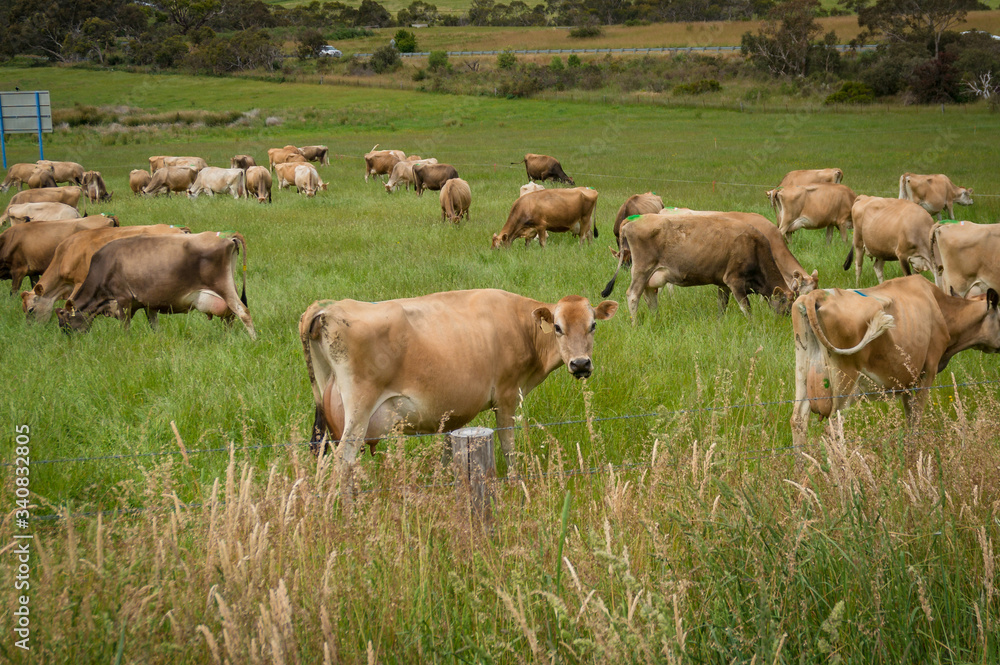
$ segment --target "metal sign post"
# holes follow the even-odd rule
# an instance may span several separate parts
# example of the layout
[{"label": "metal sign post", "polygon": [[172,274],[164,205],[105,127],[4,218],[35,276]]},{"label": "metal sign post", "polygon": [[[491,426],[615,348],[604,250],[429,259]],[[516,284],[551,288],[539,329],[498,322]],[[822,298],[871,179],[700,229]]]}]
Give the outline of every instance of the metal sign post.
[{"label": "metal sign post", "polygon": [[2,152],[3,168],[7,168],[5,139],[8,133],[38,133],[39,159],[44,159],[42,132],[51,133],[53,129],[51,114],[49,91],[0,91],[0,152]]}]

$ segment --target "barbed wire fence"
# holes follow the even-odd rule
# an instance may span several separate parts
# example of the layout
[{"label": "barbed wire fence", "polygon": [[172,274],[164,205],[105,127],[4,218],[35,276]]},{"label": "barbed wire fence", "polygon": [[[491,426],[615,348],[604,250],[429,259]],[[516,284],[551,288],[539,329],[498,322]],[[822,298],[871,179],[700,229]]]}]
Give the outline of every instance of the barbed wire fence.
[{"label": "barbed wire fence", "polygon": [[[518,431],[529,429],[545,430],[556,427],[647,419],[661,420],[696,414],[729,412],[742,409],[753,409],[794,405],[798,403],[848,398],[855,400],[869,397],[886,398],[907,393],[941,390],[956,391],[961,388],[1000,384],[999,379],[959,382],[907,389],[886,389],[801,399],[774,400],[723,405],[658,410],[645,413],[575,419],[542,423],[528,423],[492,430],[496,432],[508,429]],[[233,445],[191,450],[181,447],[177,450],[153,451],[139,453],[31,460],[32,465],[50,465],[96,462],[138,460],[225,452],[233,456],[237,452],[271,449],[296,448],[311,445],[306,441],[239,446]],[[587,468],[581,466],[527,474],[515,474],[490,481],[499,484],[513,484],[542,479],[557,475],[563,478],[582,477],[652,468],[651,463],[629,463],[616,465],[609,463]],[[794,455],[808,449],[818,449],[821,444],[810,444],[777,446],[748,450],[729,458],[734,464],[782,456]],[[173,506],[157,507],[134,507],[73,513],[74,517],[141,515],[146,513],[173,510]],[[428,490],[454,487],[456,482],[415,485],[373,487],[357,491],[358,495],[385,494],[402,489]],[[447,436],[447,431],[421,434],[398,434],[393,437],[405,440]],[[64,517],[66,513],[56,512],[31,518],[37,521],[55,521]],[[201,502],[178,503],[183,509],[196,509],[203,506]],[[0,467],[14,467],[15,463],[3,462]],[[337,445],[340,440],[326,440],[330,444]]]}]

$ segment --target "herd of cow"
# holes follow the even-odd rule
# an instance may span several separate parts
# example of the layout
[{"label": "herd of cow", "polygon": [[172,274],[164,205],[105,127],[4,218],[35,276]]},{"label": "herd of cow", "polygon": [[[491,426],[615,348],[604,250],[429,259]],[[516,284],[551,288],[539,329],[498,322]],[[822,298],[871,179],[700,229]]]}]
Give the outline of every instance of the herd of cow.
[{"label": "herd of cow", "polygon": [[[652,192],[632,196],[620,207],[612,230],[618,242],[617,267],[602,296],[609,296],[622,266],[631,266],[626,306],[635,325],[640,295],[654,311],[661,287],[716,285],[721,312],[733,295],[747,316],[751,292],[765,297],[777,312],[792,315],[796,356],[796,405],[792,419],[794,444],[804,445],[809,412],[825,417],[847,406],[862,374],[885,390],[900,390],[907,417],[918,418],[932,380],[963,349],[1000,352],[1000,227],[962,222],[935,223],[932,213],[954,215],[953,204],[972,205],[972,191],[957,187],[944,175],[903,174],[897,199],[860,195],[843,185],[840,168],[791,172],[769,196],[778,224],[759,214],[669,208]],[[375,303],[347,300],[314,302],[301,316],[299,329],[316,406],[311,446],[317,452],[328,438],[341,441],[344,460],[352,464],[364,442],[372,446],[390,432],[421,433],[464,426],[483,410],[495,410],[504,454],[512,455],[514,411],[522,398],[562,364],[578,379],[591,375],[595,322],[613,317],[619,304],[607,300],[596,306],[576,295],[549,304],[507,292],[489,289],[447,292]],[[63,329],[86,330],[98,314],[128,320],[142,308],[154,326],[157,313],[199,311],[231,321],[238,317],[256,338],[245,297],[246,242],[240,233],[199,233],[167,225],[119,227],[115,216],[79,216],[80,199],[109,200],[101,174],[68,161],[12,166],[1,189],[30,185],[11,199],[0,222],[12,225],[0,235],[0,279],[11,279],[14,294],[27,276],[34,286],[20,295],[27,319],[45,322],[55,313]],[[132,170],[129,185],[137,195],[175,192],[248,195],[270,202],[271,176],[309,196],[327,187],[310,161],[329,164],[325,145],[269,149],[267,169],[247,155],[234,156],[229,169],[210,167],[199,157],[150,156],[150,170]],[[523,160],[529,178],[491,246],[508,247],[519,237],[545,246],[548,232],[571,232],[583,242],[599,235],[593,219],[599,192],[576,185],[553,157],[528,153]],[[366,154],[364,178],[383,176],[386,192],[412,184],[419,197],[425,189],[440,190],[442,217],[456,222],[469,215],[472,191],[453,166],[376,147]],[[873,257],[879,286],[863,290],[820,289],[818,271],[807,272],[788,248],[787,236],[798,229],[826,229],[828,245],[836,227],[844,241],[853,229],[853,241],[844,269],[854,262],[859,283],[865,254]],[[883,282],[884,262],[898,260],[907,276]],[[243,252],[243,293],[237,295],[233,261]],[[571,187],[545,189],[543,180],[561,181]],[[933,282],[916,273],[931,271]]]}]

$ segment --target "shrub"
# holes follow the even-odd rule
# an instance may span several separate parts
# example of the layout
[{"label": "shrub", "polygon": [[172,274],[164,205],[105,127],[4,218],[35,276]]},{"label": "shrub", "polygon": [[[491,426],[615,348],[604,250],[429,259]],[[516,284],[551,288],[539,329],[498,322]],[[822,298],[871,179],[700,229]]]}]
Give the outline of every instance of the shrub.
[{"label": "shrub", "polygon": [[563,62],[560,56],[553,56],[549,67],[552,71],[556,72],[563,71],[564,67]]},{"label": "shrub", "polygon": [[446,51],[440,50],[431,51],[428,58],[428,69],[435,70],[446,68],[448,64],[448,55]]},{"label": "shrub", "polygon": [[570,30],[569,35],[570,38],[589,38],[601,36],[603,32],[602,28],[596,24],[588,24],[579,26]]},{"label": "shrub", "polygon": [[373,52],[369,60],[369,64],[374,71],[379,74],[395,70],[400,64],[400,57],[398,51],[394,48],[390,46],[383,46]]},{"label": "shrub", "polygon": [[578,55],[572,53],[567,59],[567,66],[570,68],[576,68],[581,66],[581,61]]},{"label": "shrub", "polygon": [[413,32],[401,29],[394,34],[395,46],[400,53],[413,53],[417,51],[417,42],[415,34]]},{"label": "shrub", "polygon": [[325,44],[325,39],[322,33],[318,30],[311,28],[301,31],[298,37],[298,41],[297,54],[300,59],[314,58],[318,57],[320,50]]},{"label": "shrub", "polygon": [[517,56],[509,48],[500,52],[497,57],[497,67],[502,70],[507,69],[511,69],[515,67],[517,63]]},{"label": "shrub", "polygon": [[913,69],[910,79],[910,90],[918,103],[938,103],[960,101],[961,95],[960,80],[959,75],[953,64],[955,56],[947,52],[941,52],[938,57],[926,60]]},{"label": "shrub", "polygon": [[695,82],[677,85],[674,89],[674,94],[682,94],[695,95],[721,91],[721,84],[716,79],[703,79]]},{"label": "shrub", "polygon": [[161,44],[154,56],[154,61],[157,66],[161,68],[169,68],[174,66],[188,51],[188,46],[182,37],[176,35],[167,38]]},{"label": "shrub", "polygon": [[844,81],[839,91],[828,96],[824,103],[827,105],[839,103],[842,104],[864,104],[873,102],[875,99],[875,92],[871,87],[861,82],[855,81]]},{"label": "shrub", "polygon": [[422,81],[428,78],[427,71],[422,68],[418,68],[412,76],[412,80],[416,82]]}]

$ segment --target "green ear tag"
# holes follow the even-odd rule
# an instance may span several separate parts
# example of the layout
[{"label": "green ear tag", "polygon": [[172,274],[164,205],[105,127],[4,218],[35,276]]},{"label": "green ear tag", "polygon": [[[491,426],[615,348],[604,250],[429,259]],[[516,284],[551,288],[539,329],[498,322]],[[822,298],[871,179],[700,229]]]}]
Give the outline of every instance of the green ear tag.
[{"label": "green ear tag", "polygon": [[637,214],[629,216],[625,220],[627,221],[631,221],[637,219],[641,217],[641,215]]},{"label": "green ear tag", "polygon": [[824,387],[824,388],[829,389],[830,387],[829,379],[827,379],[825,378],[823,383]]}]

